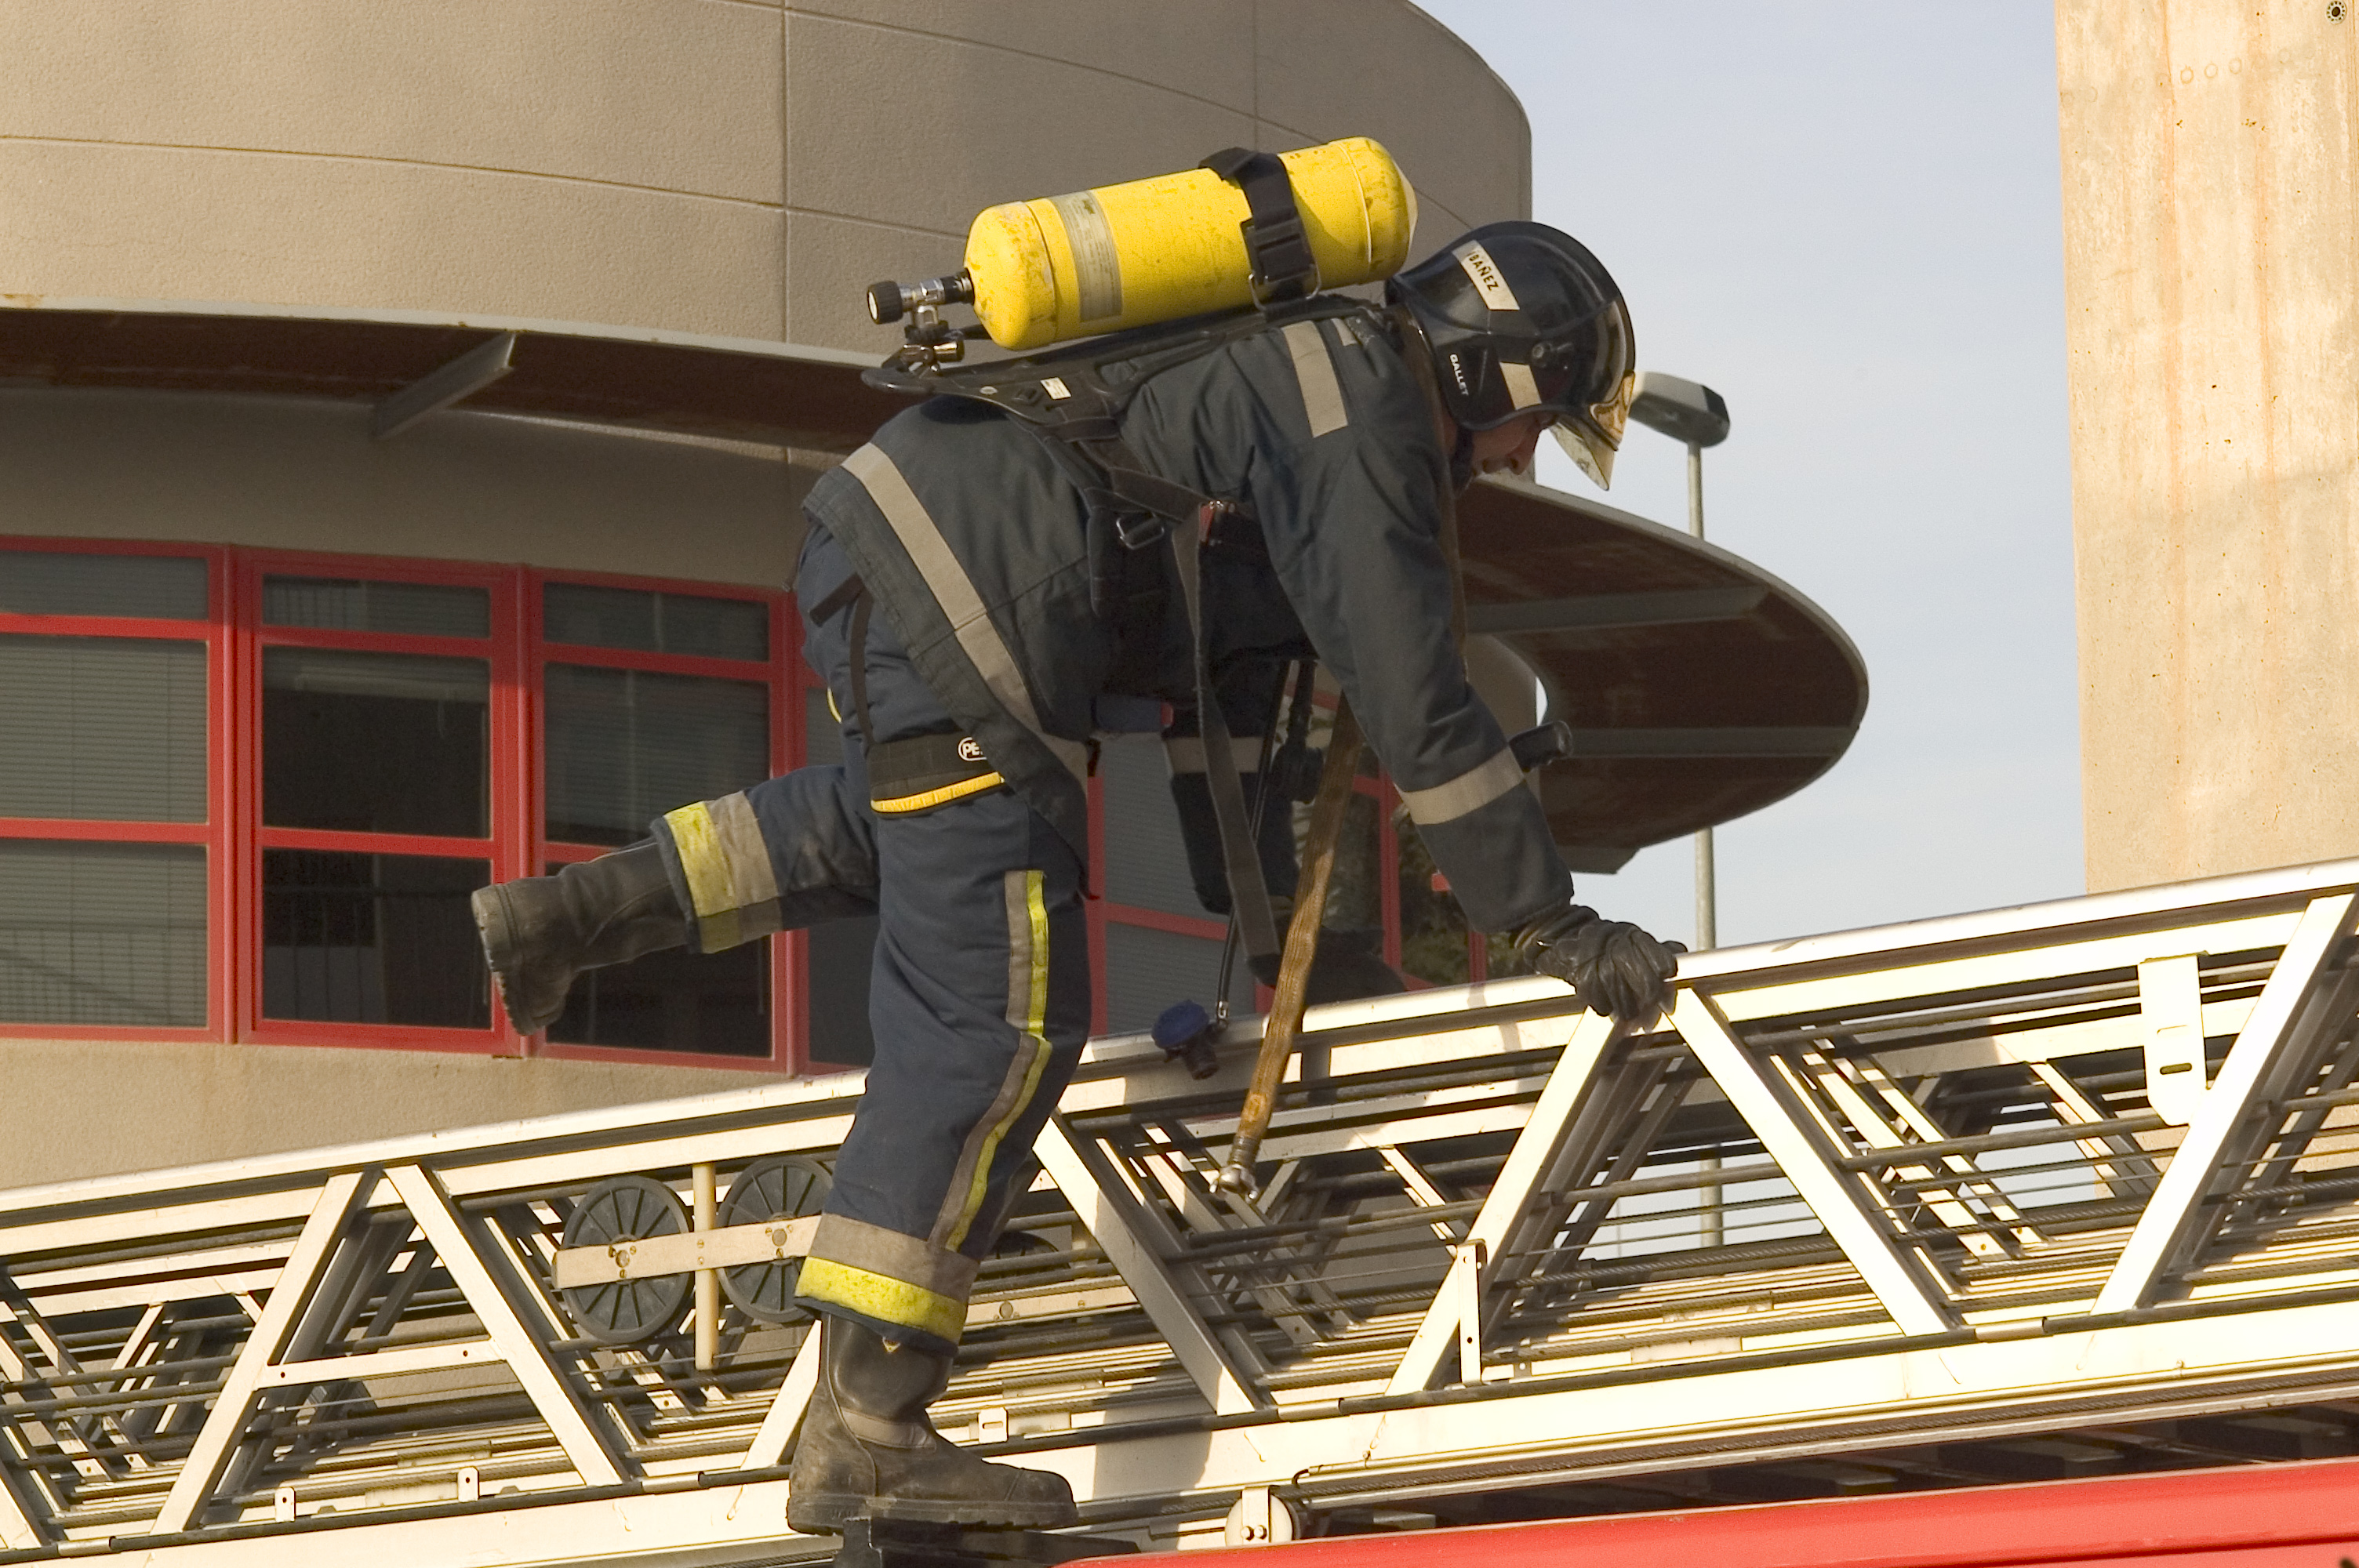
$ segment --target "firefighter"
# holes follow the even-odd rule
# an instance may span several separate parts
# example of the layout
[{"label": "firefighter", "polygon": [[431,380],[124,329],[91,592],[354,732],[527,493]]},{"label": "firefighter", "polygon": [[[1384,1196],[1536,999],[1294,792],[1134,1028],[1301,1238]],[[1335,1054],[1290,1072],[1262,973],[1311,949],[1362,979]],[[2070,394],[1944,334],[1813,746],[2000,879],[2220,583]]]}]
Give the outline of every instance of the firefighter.
[{"label": "firefighter", "polygon": [[905,410],[811,490],[796,587],[810,659],[843,719],[846,759],[668,813],[647,842],[560,873],[480,891],[476,913],[510,1018],[527,1034],[555,1019],[576,971],[679,943],[706,952],[840,914],[879,915],[871,996],[875,1057],[798,1288],[822,1323],[822,1373],[797,1444],[788,1508],[795,1529],[833,1530],[878,1498],[901,1516],[1038,1528],[1073,1523],[1071,1494],[1060,1476],[973,1459],[936,1433],[925,1412],[946,1385],[976,1271],[1029,1174],[1028,1152],[1083,1047],[1090,1005],[1083,900],[1087,743],[1107,695],[1169,700],[1192,712],[1202,676],[1312,654],[1337,678],[1472,925],[1512,934],[1533,969],[1566,979],[1592,1010],[1638,1019],[1658,1010],[1680,948],[1573,903],[1571,880],[1496,723],[1473,693],[1450,633],[1453,587],[1440,533],[1441,491],[1486,471],[1528,471],[1539,435],[1552,431],[1602,485],[1622,433],[1632,379],[1631,326],[1618,287],[1585,248],[1550,227],[1511,222],[1480,228],[1387,284],[1388,306],[1296,317],[1157,372],[1122,413],[1124,450],[1172,487],[1233,503],[1195,548],[1196,616],[1170,589],[1170,554],[1129,552],[1161,565],[1110,597],[1070,465],[995,406],[939,396]]}]

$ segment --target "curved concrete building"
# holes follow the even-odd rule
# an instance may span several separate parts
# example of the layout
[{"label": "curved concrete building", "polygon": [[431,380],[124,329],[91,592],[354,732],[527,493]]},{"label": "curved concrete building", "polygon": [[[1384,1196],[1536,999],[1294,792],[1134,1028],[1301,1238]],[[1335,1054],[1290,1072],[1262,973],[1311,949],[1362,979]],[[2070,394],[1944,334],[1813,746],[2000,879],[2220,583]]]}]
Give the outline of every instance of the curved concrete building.
[{"label": "curved concrete building", "polygon": [[[694,1093],[865,1062],[869,931],[851,921],[692,960],[669,954],[597,974],[545,1036],[517,1037],[494,1008],[465,905],[468,891],[628,843],[655,814],[837,752],[839,725],[799,661],[790,579],[804,486],[899,406],[857,379],[898,340],[865,321],[864,286],[950,270],[981,207],[1188,168],[1213,150],[1374,135],[1396,154],[1421,197],[1416,253],[1528,207],[1528,132],[1516,99],[1468,48],[1402,0],[782,5],[744,0],[182,0],[89,12],[0,0],[16,91],[0,114],[0,1076],[10,1087],[0,1187]],[[1478,682],[1508,729],[1532,723],[1540,690],[1581,743],[1542,794],[1572,865],[1593,870],[1797,789],[1841,754],[1865,699],[1856,653],[1799,594],[1680,533],[1529,486],[1484,485],[1462,503]],[[1108,741],[1093,795],[1095,1028],[1130,1032],[1213,979],[1223,931],[1194,897],[1157,744]],[[1479,979],[1487,957],[1370,776],[1329,923],[1364,928],[1414,980]]]},{"label": "curved concrete building", "polygon": [[[73,375],[45,362],[0,384],[0,722],[16,762],[0,765],[0,1069],[12,1091],[0,1185],[687,1093],[861,1057],[859,933],[755,945],[726,983],[661,978],[536,1042],[507,1033],[468,967],[461,883],[536,871],[624,837],[647,805],[824,752],[781,596],[799,539],[799,492],[822,455],[777,444],[449,410],[380,441],[358,387],[367,347],[301,324],[394,311],[444,324],[499,317],[882,354],[894,341],[864,319],[864,285],[952,266],[982,206],[1186,167],[1214,149],[1375,135],[1421,190],[1425,243],[1528,209],[1528,135],[1517,102],[1470,49],[1409,4],[764,4],[733,0],[186,0],[129,8],[0,7],[16,89],[0,110],[0,288],[17,334],[87,301],[226,305],[213,319],[253,328],[227,359],[301,368],[297,381],[194,377],[136,352]],[[1141,867],[1121,890],[1141,914],[1104,929],[1117,1027],[1217,937],[1176,872]],[[1107,785],[1160,792],[1158,757]]]},{"label": "curved concrete building", "polygon": [[970,220],[984,205],[1182,168],[1223,146],[1290,146],[1366,134],[1392,149],[1421,192],[1427,245],[1479,222],[1528,214],[1528,130],[1514,96],[1467,46],[1402,0],[1338,7],[1305,0],[960,5],[954,0],[850,0],[820,7],[745,0],[432,0],[391,7],[330,0],[185,1],[84,11],[16,3],[0,13],[16,88],[0,115],[0,279],[7,294],[370,307],[607,323],[875,351],[860,290],[878,276],[930,276],[954,265]]}]

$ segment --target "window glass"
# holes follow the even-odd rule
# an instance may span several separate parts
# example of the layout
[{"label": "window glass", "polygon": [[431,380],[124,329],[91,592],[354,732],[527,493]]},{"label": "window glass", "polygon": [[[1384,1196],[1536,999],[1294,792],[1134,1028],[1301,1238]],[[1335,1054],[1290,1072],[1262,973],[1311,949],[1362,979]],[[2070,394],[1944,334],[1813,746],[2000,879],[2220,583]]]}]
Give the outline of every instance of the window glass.
[{"label": "window glass", "polygon": [[[548,1039],[560,1044],[764,1058],[772,1054],[769,995],[770,946],[757,940],[714,954],[693,955],[681,948],[660,951],[625,964],[592,969],[578,976],[569,994],[565,1012],[548,1029]],[[549,875],[562,870],[551,864]]]},{"label": "window glass", "polygon": [[768,692],[762,685],[663,674],[550,664],[545,678],[547,833],[558,841],[617,845],[646,838],[651,819],[681,805],[727,795],[769,776]]},{"label": "window glass", "polygon": [[265,624],[404,634],[479,638],[490,635],[489,591],[476,587],[272,576],[264,579],[262,620]]},{"label": "window glass", "polygon": [[206,819],[207,707],[206,651],[202,643],[144,639],[76,638],[0,634],[0,816],[198,823]]},{"label": "window glass", "polygon": [[1195,892],[1172,793],[1169,763],[1160,740],[1153,737],[1122,737],[1103,746],[1098,768],[1106,825],[1103,894],[1115,903],[1200,918],[1207,914]]},{"label": "window glass", "polygon": [[206,855],[199,846],[0,840],[0,1020],[7,1022],[201,1027],[206,1022]]},{"label": "window glass", "polygon": [[[1109,922],[1105,927],[1104,960],[1107,1030],[1115,1033],[1147,1031],[1164,1010],[1182,1000],[1192,999],[1210,1011],[1216,999],[1222,941]],[[1234,967],[1231,983],[1232,1014],[1253,1016],[1254,987],[1242,953]]]},{"label": "window glass", "polygon": [[544,586],[544,637],[545,642],[733,659],[764,660],[768,657],[768,609],[762,602],[551,582]]},{"label": "window glass", "polygon": [[1471,979],[1467,922],[1453,894],[1434,889],[1435,864],[1404,813],[1396,819],[1403,972],[1439,986],[1466,983]]},{"label": "window glass", "polygon": [[263,804],[265,823],[275,827],[482,837],[488,833],[487,719],[488,666],[485,661],[338,650],[269,648],[263,656]]},{"label": "window glass", "polygon": [[[1356,791],[1348,801],[1338,838],[1324,915],[1324,925],[1338,929],[1380,929],[1382,923],[1381,852],[1377,800]],[[1297,806],[1298,855],[1302,837],[1307,835],[1310,806]]]},{"label": "window glass", "polygon": [[486,860],[298,850],[265,850],[262,856],[263,1015],[274,1019],[484,1029],[490,1022],[489,979],[468,903],[469,893],[491,881]]},{"label": "window glass", "polygon": [[198,557],[10,551],[0,561],[0,613],[126,617],[201,621],[207,617],[208,562]]}]

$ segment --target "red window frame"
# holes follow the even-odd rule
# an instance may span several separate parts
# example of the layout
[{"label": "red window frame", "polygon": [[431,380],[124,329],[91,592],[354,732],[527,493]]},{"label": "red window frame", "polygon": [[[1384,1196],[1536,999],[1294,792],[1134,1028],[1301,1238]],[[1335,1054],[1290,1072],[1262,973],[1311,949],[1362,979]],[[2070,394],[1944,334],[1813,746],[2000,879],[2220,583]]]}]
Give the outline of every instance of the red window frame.
[{"label": "red window frame", "polygon": [[224,723],[232,705],[225,653],[233,596],[226,552],[212,546],[10,535],[4,543],[11,552],[88,555],[160,556],[207,561],[207,616],[202,622],[115,617],[0,614],[0,633],[204,643],[206,649],[207,747],[205,820],[196,824],[0,816],[0,838],[52,841],[197,844],[206,850],[207,891],[206,1022],[202,1027],[162,1027],[53,1023],[0,1023],[0,1037],[100,1040],[130,1034],[162,1040],[220,1040],[230,1012],[224,979],[233,912],[225,867],[231,864],[234,805],[234,759]]},{"label": "red window frame", "polygon": [[[0,633],[196,641],[207,644],[207,818],[202,824],[150,824],[0,817],[0,838],[201,844],[207,849],[207,1024],[179,1028],[0,1022],[0,1037],[184,1039],[431,1051],[791,1073],[836,1070],[810,1057],[810,943],[799,930],[769,945],[772,1048],[766,1058],[558,1044],[516,1034],[496,1005],[484,1030],[271,1020],[261,1017],[261,852],[271,848],[385,852],[486,860],[495,881],[538,874],[545,866],[593,859],[605,849],[547,838],[544,671],[550,662],[748,681],[766,686],[772,712],[769,766],[779,773],[806,762],[809,696],[824,684],[799,658],[799,622],[790,593],[741,585],[416,558],[140,541],[6,536],[0,546],[14,551],[182,557],[208,562],[208,619],[200,622],[0,614]],[[484,838],[342,833],[267,827],[260,822],[262,654],[268,646],[312,646],[486,659],[490,665],[490,831]],[[545,638],[541,589],[551,582],[759,602],[766,607],[771,648],[766,662],[742,661],[550,643]],[[490,636],[478,640],[261,625],[263,577],[298,576],[479,587],[490,595]],[[1094,1033],[1106,1030],[1106,931],[1115,924],[1218,942],[1227,930],[1223,919],[1160,911],[1093,896],[1087,903]],[[1379,901],[1386,961],[1398,968],[1402,952],[1398,840],[1391,820],[1392,782],[1382,773],[1354,782],[1377,806]],[[1088,797],[1092,882],[1103,888],[1107,852],[1102,783],[1093,778]],[[1469,938],[1470,978],[1484,978],[1484,945],[1478,934]]]},{"label": "red window frame", "polygon": [[[241,551],[236,565],[240,584],[234,687],[241,695],[236,792],[247,819],[238,849],[237,928],[246,943],[246,958],[234,965],[241,1038],[262,1044],[346,1044],[405,1050],[453,1050],[516,1054],[500,1046],[516,1040],[495,1001],[491,1027],[482,1030],[268,1019],[261,1011],[262,910],[261,855],[271,849],[484,860],[495,881],[527,874],[519,830],[526,707],[516,668],[515,568],[397,558],[310,553]],[[286,645],[484,660],[489,666],[487,837],[477,838],[277,827],[262,822],[262,665],[265,649]],[[488,636],[473,639],[261,624],[264,578],[294,577],[482,588],[489,601]]]},{"label": "red window frame", "polygon": [[[0,838],[201,844],[207,851],[207,1022],[201,1029],[0,1022],[0,1038],[153,1038],[534,1056],[787,1073],[808,1071],[807,958],[800,933],[770,946],[772,1049],[765,1058],[558,1044],[516,1034],[495,1004],[486,1029],[274,1020],[261,1017],[261,853],[277,849],[405,853],[486,860],[495,881],[538,873],[544,865],[595,858],[604,848],[549,841],[546,836],[543,671],[549,661],[721,677],[764,685],[772,708],[769,766],[781,773],[804,760],[803,694],[816,680],[802,670],[790,595],[743,585],[347,553],[270,550],[168,542],[4,535],[0,551],[187,557],[208,562],[207,616],[203,622],[0,614],[0,633],[202,642],[207,646],[207,816],[201,824],[158,824],[0,817]],[[346,833],[270,827],[261,823],[261,664],[265,648],[310,646],[484,659],[490,665],[488,835],[481,838]],[[541,589],[550,581],[744,600],[766,606],[771,651],[761,663],[549,643],[542,637]],[[483,587],[490,594],[490,636],[472,639],[261,625],[262,579],[270,575]]]},{"label": "red window frame", "polygon": [[[540,874],[541,866],[593,860],[608,849],[547,838],[546,746],[541,744],[546,667],[552,663],[718,678],[764,686],[770,707],[768,765],[774,776],[801,764],[805,754],[801,665],[790,595],[773,590],[664,579],[527,569],[523,574],[523,620],[528,683],[527,719],[529,776],[527,825],[535,857],[527,874]],[[762,663],[548,642],[544,634],[543,588],[551,582],[762,603],[767,607],[768,658]],[[556,1058],[766,1071],[808,1072],[808,961],[801,932],[768,940],[768,977],[772,1020],[772,1051],[767,1058],[559,1044],[536,1035],[527,1043],[529,1054]]]}]

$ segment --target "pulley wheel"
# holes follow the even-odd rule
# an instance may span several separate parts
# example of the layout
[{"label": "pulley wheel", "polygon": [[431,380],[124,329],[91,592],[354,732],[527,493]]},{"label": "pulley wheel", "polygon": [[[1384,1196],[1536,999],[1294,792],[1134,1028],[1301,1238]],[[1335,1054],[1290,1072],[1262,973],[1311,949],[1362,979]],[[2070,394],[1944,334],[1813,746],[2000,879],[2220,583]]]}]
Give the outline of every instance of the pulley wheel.
[{"label": "pulley wheel", "polygon": [[[694,1275],[685,1272],[567,1288],[561,1292],[569,1314],[584,1336],[602,1344],[619,1346],[639,1344],[678,1326],[688,1310]],[[690,1228],[686,1209],[669,1187],[646,1176],[628,1175],[610,1178],[592,1186],[575,1207],[562,1233],[566,1248],[603,1248],[616,1243],[679,1234]]]},{"label": "pulley wheel", "polygon": [[[718,1214],[719,1226],[765,1224],[818,1214],[832,1184],[828,1170],[813,1159],[798,1156],[769,1156],[752,1162],[733,1180]],[[801,1261],[799,1257],[739,1265],[721,1271],[723,1287],[729,1300],[750,1319],[768,1325],[801,1321],[807,1314],[793,1304]]]}]

